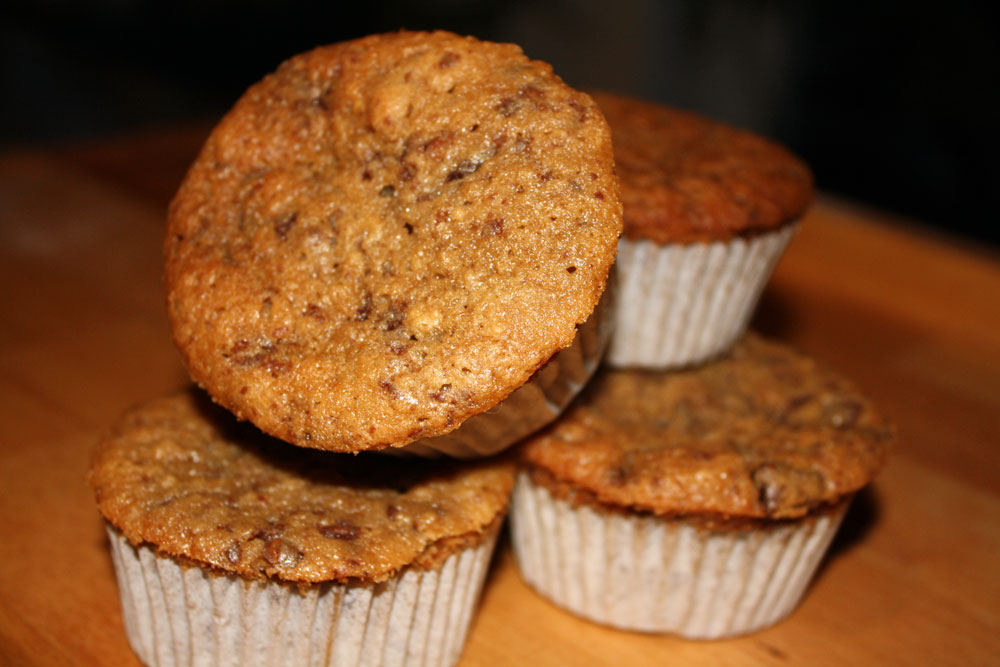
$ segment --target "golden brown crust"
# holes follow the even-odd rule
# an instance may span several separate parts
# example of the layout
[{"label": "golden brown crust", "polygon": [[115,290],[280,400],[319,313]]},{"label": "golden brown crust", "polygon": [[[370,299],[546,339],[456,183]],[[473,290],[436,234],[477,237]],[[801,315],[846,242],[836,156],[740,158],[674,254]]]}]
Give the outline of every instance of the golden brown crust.
[{"label": "golden brown crust", "polygon": [[528,60],[516,46],[481,42],[449,34],[400,32],[324,47],[295,57],[246,92],[211,135],[171,205],[165,244],[168,305],[175,338],[193,378],[224,406],[273,435],[302,446],[350,452],[399,445],[451,431],[467,418],[499,403],[559,350],[568,346],[602,293],[621,229],[621,210],[607,125],[590,98],[567,87],[546,64]]},{"label": "golden brown crust", "polygon": [[851,493],[866,485],[885,462],[893,430],[850,383],[787,348],[748,334],[725,358],[696,369],[670,373],[607,371],[596,378],[557,424],[527,442],[521,452],[526,463],[592,495],[600,503],[666,515],[710,514],[722,517],[794,518]]},{"label": "golden brown crust", "polygon": [[472,464],[368,455],[340,456],[291,447],[269,438],[192,392],[153,401],[128,413],[99,444],[89,475],[102,514],[134,544],[147,543],[172,556],[250,579],[269,577],[296,582],[348,581],[383,582],[405,566],[434,567],[454,551],[477,543],[504,516],[514,475],[511,462],[495,459]]},{"label": "golden brown crust", "polygon": [[606,93],[592,94],[611,126],[618,177],[621,187],[625,219],[624,236],[634,240],[646,239],[662,244],[718,241],[769,230],[800,218],[812,198],[812,176],[807,166],[784,148],[752,134],[686,112],[632,98]]},{"label": "golden brown crust", "polygon": [[[799,521],[805,517],[816,518],[828,513],[835,513],[840,510],[843,504],[850,503],[854,494],[846,494],[829,503],[819,504],[811,508],[806,515],[787,518],[737,516],[705,512],[683,514],[664,512],[658,515],[665,519],[682,521],[691,526],[717,533],[727,531],[743,532],[772,529],[785,523]],[[586,506],[595,511],[605,514],[616,514],[622,516],[634,516],[638,514],[654,514],[649,511],[602,502],[597,495],[583,488],[558,479],[546,470],[528,464],[526,471],[532,484],[545,488],[554,498],[565,501],[576,507]]]}]

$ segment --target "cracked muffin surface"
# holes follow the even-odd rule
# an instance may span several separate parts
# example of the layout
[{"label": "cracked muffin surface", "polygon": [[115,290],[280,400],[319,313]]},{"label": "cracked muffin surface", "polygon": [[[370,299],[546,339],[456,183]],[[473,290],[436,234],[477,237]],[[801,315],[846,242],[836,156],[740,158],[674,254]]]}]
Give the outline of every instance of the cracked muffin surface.
[{"label": "cracked muffin surface", "polygon": [[566,86],[545,63],[529,60],[515,45],[487,43],[446,33],[399,32],[323,47],[290,59],[246,93],[212,133],[170,205],[165,245],[167,301],[174,337],[193,378],[221,405],[273,435],[297,445],[345,452],[396,446],[449,432],[471,416],[495,406],[574,339],[576,327],[588,317],[602,294],[621,230],[621,211],[608,127],[590,97]]},{"label": "cracked muffin surface", "polygon": [[698,368],[669,373],[606,370],[593,380],[559,422],[526,442],[522,451],[523,460],[536,474],[534,479],[559,495],[663,515],[713,515],[722,518],[796,518],[864,487],[884,464],[893,434],[890,426],[849,382],[790,349],[749,333],[727,356]]},{"label": "cracked muffin surface", "polygon": [[407,565],[432,569],[458,550],[477,545],[505,515],[514,473],[511,461],[497,458],[472,463],[398,458],[367,454],[344,457],[286,445],[237,420],[199,393],[187,392],[140,405],[124,416],[98,445],[88,477],[103,516],[135,545],[150,544],[163,553],[250,579],[270,578],[299,582],[382,582]]}]

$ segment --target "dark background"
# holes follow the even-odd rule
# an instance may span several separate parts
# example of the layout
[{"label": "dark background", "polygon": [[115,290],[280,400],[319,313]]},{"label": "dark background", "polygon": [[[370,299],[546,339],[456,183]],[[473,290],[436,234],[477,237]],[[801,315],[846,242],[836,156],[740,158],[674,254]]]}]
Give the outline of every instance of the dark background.
[{"label": "dark background", "polygon": [[570,85],[620,91],[692,109],[782,141],[813,165],[819,188],[928,223],[947,233],[1000,247],[994,188],[1000,176],[998,87],[1000,83],[1000,29],[992,2],[788,2],[756,0],[613,0],[470,1],[280,2],[209,0],[160,3],[137,0],[98,0],[91,2],[10,2],[0,9],[0,91],[0,148],[68,142],[179,122],[218,118],[245,88],[290,55],[321,44],[404,27],[414,29],[444,28],[486,39],[518,42],[531,57],[547,60]]}]

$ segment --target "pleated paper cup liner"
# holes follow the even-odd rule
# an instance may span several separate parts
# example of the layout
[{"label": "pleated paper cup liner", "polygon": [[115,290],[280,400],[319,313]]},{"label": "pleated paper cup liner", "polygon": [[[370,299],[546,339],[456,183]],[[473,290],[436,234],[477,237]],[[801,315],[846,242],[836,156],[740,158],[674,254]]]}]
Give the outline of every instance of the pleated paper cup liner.
[{"label": "pleated paper cup liner", "polygon": [[436,570],[408,567],[386,582],[375,584],[320,584],[301,586],[274,581],[253,581],[182,563],[145,545],[135,547],[114,528],[108,527],[112,555],[119,586],[126,634],[133,649],[143,664],[157,666],[316,666],[339,665],[431,666],[456,664],[463,648],[496,540],[496,530],[478,545],[453,554]]},{"label": "pleated paper cup liner", "polygon": [[616,279],[613,271],[608,280],[608,286],[590,317],[579,326],[573,344],[557,353],[524,384],[493,408],[470,417],[451,433],[415,441],[401,448],[386,448],[380,453],[430,457],[444,455],[460,458],[475,458],[493,455],[521,440],[556,419],[585,385],[601,362],[609,341],[614,321],[612,312],[616,301]]},{"label": "pleated paper cup liner", "polygon": [[612,367],[663,370],[693,365],[706,361],[726,351],[745,331],[764,287],[773,272],[774,267],[797,228],[797,223],[788,223],[775,230],[750,237],[707,243],[660,245],[647,240],[620,239],[618,256],[619,292],[615,314],[615,329],[605,361]]},{"label": "pleated paper cup liner", "polygon": [[751,633],[780,621],[795,609],[840,524],[851,498],[846,498],[833,507],[796,520],[777,520],[752,528],[715,529],[690,521],[606,510],[586,505],[575,505],[553,496],[546,488],[532,482],[526,473],[520,473],[512,501],[511,520],[513,549],[522,577],[540,594],[564,609],[595,622],[626,630],[671,634],[691,639],[714,639]]}]

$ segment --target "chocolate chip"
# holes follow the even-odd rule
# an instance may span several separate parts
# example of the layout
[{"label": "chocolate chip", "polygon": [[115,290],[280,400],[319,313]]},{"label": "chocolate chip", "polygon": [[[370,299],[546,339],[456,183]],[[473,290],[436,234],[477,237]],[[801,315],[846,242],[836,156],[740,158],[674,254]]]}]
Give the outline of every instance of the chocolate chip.
[{"label": "chocolate chip", "polygon": [[579,122],[583,123],[587,120],[588,116],[586,108],[576,100],[572,99],[568,101],[568,105],[575,111],[577,112]]},{"label": "chocolate chip", "polygon": [[238,355],[247,349],[250,345],[249,341],[245,339],[242,339],[233,344],[233,345],[227,353],[223,353],[223,357],[227,358]]},{"label": "chocolate chip", "polygon": [[452,384],[443,384],[437,391],[430,393],[430,397],[434,400],[438,402],[443,402],[447,400],[447,397],[450,392],[452,388]]},{"label": "chocolate chip", "polygon": [[752,480],[757,489],[759,500],[767,512],[772,512],[779,507],[785,493],[786,485],[785,475],[773,464],[764,464],[753,471]]},{"label": "chocolate chip", "polygon": [[859,402],[852,400],[845,400],[826,406],[826,414],[831,424],[838,429],[847,429],[852,427],[857,421],[860,416],[862,410],[862,406]]},{"label": "chocolate chip", "polygon": [[255,351],[247,341],[241,340],[232,347],[228,354],[224,354],[231,364],[240,367],[261,367],[268,371],[273,377],[286,372],[290,369],[290,362],[275,356],[277,349],[275,345],[266,343],[261,344]]},{"label": "chocolate chip", "polygon": [[388,504],[386,508],[386,517],[390,519],[394,519],[399,513],[400,509],[397,505],[393,504]]},{"label": "chocolate chip", "polygon": [[445,180],[449,182],[463,178],[466,176],[475,172],[481,167],[482,162],[471,160],[464,160],[457,165],[448,175]]},{"label": "chocolate chip", "polygon": [[614,467],[608,471],[608,482],[613,486],[622,486],[628,478],[629,470],[623,467]]},{"label": "chocolate chip", "polygon": [[395,302],[390,305],[382,319],[383,328],[387,331],[392,331],[400,327],[403,323],[405,319],[405,313],[407,308],[407,304],[400,302]]},{"label": "chocolate chip", "polygon": [[287,234],[295,224],[298,217],[298,213],[294,212],[275,223],[274,228],[275,232],[282,241],[286,240]]},{"label": "chocolate chip", "polygon": [[284,568],[291,568],[295,566],[303,556],[302,552],[293,545],[279,537],[273,537],[265,542],[263,556],[266,561],[273,566]]},{"label": "chocolate chip", "polygon": [[326,318],[324,310],[316,304],[310,303],[307,306],[303,314],[320,322],[325,322]]},{"label": "chocolate chip", "polygon": [[448,69],[462,58],[460,55],[450,51],[443,54],[443,55],[438,62],[438,67],[441,69]]},{"label": "chocolate chip", "polygon": [[789,415],[812,400],[813,400],[814,396],[813,394],[800,394],[789,399],[786,404],[784,411],[785,415]]},{"label": "chocolate chip", "polygon": [[276,377],[289,371],[291,367],[290,361],[270,357],[260,362],[262,367],[268,371],[272,377]]},{"label": "chocolate chip", "polygon": [[386,185],[379,191],[379,195],[383,197],[391,197],[395,196],[395,190],[394,186],[390,185]]},{"label": "chocolate chip", "polygon": [[518,106],[515,100],[510,97],[505,97],[496,105],[495,110],[499,112],[505,118],[515,114]]},{"label": "chocolate chip", "polygon": [[400,394],[398,390],[392,382],[383,379],[378,382],[379,388],[389,394],[392,398],[396,399],[400,399]]},{"label": "chocolate chip", "polygon": [[322,536],[329,539],[350,540],[356,539],[361,535],[362,529],[357,525],[346,519],[338,519],[334,523],[318,525],[317,528]]},{"label": "chocolate chip", "polygon": [[575,272],[577,269],[577,267],[572,265],[567,267],[566,271],[571,274]]},{"label": "chocolate chip", "polygon": [[361,303],[355,312],[354,320],[359,322],[367,320],[373,308],[372,294],[366,293],[363,298]]},{"label": "chocolate chip", "polygon": [[233,564],[237,564],[241,558],[241,548],[239,542],[233,542],[229,547],[224,550],[225,557]]},{"label": "chocolate chip", "polygon": [[544,91],[536,86],[528,84],[519,89],[518,95],[533,101],[537,107],[540,103],[546,99],[546,95]]},{"label": "chocolate chip", "polygon": [[427,152],[436,153],[444,147],[445,141],[440,137],[435,137],[430,140],[421,146],[420,150],[423,152]]}]

